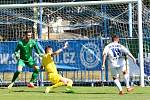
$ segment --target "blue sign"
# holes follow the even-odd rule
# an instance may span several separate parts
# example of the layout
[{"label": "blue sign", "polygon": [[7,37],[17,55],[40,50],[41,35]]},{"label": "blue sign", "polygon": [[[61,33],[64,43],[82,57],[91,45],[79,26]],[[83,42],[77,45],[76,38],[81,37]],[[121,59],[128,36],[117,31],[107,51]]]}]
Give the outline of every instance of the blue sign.
[{"label": "blue sign", "polygon": [[[68,48],[66,48],[63,52],[53,58],[59,70],[99,70],[101,69],[102,51],[101,41],[99,40],[67,40],[68,44]],[[17,67],[16,66],[17,61],[13,55],[13,53],[16,47],[17,42],[0,42],[0,72],[12,72],[16,71]],[[57,49],[62,48],[65,42],[66,41],[39,41],[40,47],[43,47],[43,50],[48,45],[52,47],[54,51],[59,50]],[[38,56],[33,53],[33,56],[36,62],[40,65],[41,62]],[[26,67],[22,70],[25,71],[32,71],[32,69]]]}]

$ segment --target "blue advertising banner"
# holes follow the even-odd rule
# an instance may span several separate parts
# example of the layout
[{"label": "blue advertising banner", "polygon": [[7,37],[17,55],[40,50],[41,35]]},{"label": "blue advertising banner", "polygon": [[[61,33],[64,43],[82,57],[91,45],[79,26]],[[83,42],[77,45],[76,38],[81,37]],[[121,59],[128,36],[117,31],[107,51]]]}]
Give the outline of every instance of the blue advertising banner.
[{"label": "blue advertising banner", "polygon": [[16,71],[16,63],[17,63],[16,59],[14,59],[13,55],[12,55],[14,51],[16,46],[16,42],[0,42],[0,72],[12,72]]},{"label": "blue advertising banner", "polygon": [[[68,44],[68,48],[66,48],[63,52],[53,58],[59,70],[100,70],[101,68],[102,52],[101,41],[99,40],[67,40]],[[17,42],[0,42],[0,72],[12,72],[16,71],[17,65],[16,66],[17,61],[13,55]],[[53,51],[55,51],[60,48],[62,48],[65,42],[66,41],[53,41],[49,40],[51,41],[39,41],[40,46],[44,49],[47,45],[51,46],[53,49]],[[41,62],[38,56],[36,56],[33,52],[33,56],[36,62],[40,65]],[[23,71],[31,71],[33,70],[27,67],[24,67]]]}]

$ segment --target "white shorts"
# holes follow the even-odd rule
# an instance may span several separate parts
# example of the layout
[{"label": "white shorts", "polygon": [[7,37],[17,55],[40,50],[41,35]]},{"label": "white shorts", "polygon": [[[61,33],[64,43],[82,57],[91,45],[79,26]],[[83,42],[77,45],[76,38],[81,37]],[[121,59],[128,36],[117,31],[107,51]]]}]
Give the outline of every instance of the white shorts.
[{"label": "white shorts", "polygon": [[119,59],[118,59],[110,61],[109,59],[108,64],[110,67],[122,67],[126,65],[126,63],[125,59],[121,58]]},{"label": "white shorts", "polygon": [[112,77],[119,78],[119,75],[123,72],[129,69],[127,68],[129,67],[124,66],[122,67],[111,67],[110,69]]}]

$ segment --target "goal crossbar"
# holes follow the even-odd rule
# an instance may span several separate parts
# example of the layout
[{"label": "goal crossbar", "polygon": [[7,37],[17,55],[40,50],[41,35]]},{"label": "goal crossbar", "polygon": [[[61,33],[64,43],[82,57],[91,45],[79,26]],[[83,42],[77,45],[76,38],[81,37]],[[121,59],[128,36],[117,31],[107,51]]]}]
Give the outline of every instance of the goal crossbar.
[{"label": "goal crossbar", "polygon": [[137,0],[110,0],[112,1],[108,0],[106,1],[91,1],[77,2],[68,2],[54,3],[40,3],[26,4],[6,4],[0,5],[0,9],[9,8],[17,8],[32,7],[36,7],[45,6],[43,7],[50,6],[48,7],[57,6],[72,6],[87,5],[92,5],[107,4],[113,4],[128,3],[136,3],[139,1]]}]

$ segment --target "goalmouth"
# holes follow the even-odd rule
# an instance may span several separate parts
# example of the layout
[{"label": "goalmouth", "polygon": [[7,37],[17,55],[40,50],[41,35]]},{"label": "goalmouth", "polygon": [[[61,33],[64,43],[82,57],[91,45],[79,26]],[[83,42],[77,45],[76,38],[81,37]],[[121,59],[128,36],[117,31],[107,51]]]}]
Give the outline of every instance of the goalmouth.
[{"label": "goalmouth", "polygon": [[[77,2],[69,2],[53,3],[42,3],[26,4],[8,4],[0,5],[0,9],[15,8],[19,8],[34,7],[48,7],[63,6],[71,6],[86,5],[93,5],[108,4],[124,4],[133,3],[137,3],[138,7],[138,30],[139,46],[139,53],[140,69],[140,82],[142,87],[144,87],[144,66],[143,51],[143,38],[142,23],[142,0],[109,0],[105,1],[105,0],[103,1],[93,1]],[[42,27],[39,29],[42,30]]]}]

